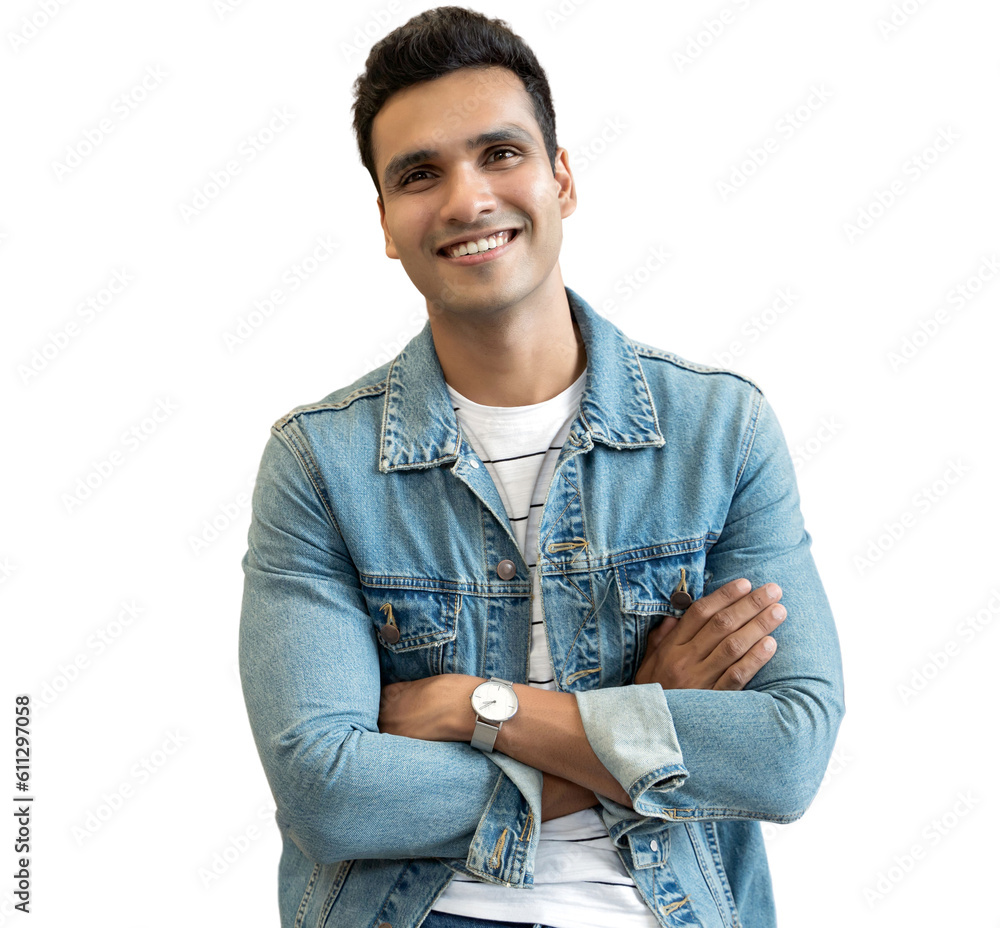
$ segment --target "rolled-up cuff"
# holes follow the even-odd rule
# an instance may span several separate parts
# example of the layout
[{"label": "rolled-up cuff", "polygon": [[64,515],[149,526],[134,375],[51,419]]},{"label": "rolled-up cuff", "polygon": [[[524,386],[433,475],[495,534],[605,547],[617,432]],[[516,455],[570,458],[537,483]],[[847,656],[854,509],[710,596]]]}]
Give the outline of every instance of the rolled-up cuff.
[{"label": "rolled-up cuff", "polygon": [[631,810],[616,805],[623,817],[633,818],[637,815],[668,820],[667,810],[671,807],[670,793],[683,784],[688,774],[663,690],[658,683],[577,692],[576,698],[588,741],[598,758],[627,792],[632,802]]}]

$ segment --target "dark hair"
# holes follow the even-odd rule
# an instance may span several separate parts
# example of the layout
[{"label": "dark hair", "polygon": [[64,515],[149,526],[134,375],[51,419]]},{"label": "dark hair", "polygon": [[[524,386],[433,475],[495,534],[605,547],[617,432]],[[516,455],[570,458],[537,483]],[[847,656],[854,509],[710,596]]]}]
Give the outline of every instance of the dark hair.
[{"label": "dark hair", "polygon": [[421,12],[377,42],[368,55],[364,71],[354,82],[353,124],[362,163],[371,176],[381,197],[381,190],[374,162],[372,127],[376,115],[394,93],[415,84],[432,80],[461,68],[505,67],[519,76],[532,100],[534,113],[554,172],[556,151],[555,116],[546,75],[531,49],[502,20],[489,18],[478,12],[454,6],[445,6]]}]

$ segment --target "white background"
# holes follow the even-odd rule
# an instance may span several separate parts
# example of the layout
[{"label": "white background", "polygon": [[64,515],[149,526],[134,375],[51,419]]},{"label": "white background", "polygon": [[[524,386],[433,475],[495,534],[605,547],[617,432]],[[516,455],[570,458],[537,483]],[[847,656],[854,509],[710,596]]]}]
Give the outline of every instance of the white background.
[{"label": "white background", "polygon": [[[277,836],[270,797],[245,716],[235,656],[250,489],[271,422],[296,405],[316,400],[394,355],[423,324],[423,301],[383,250],[372,185],[356,154],[350,127],[351,86],[371,43],[424,5],[242,2],[69,2],[50,17],[37,2],[11,2],[0,12],[0,272],[2,276],[3,500],[0,529],[3,690],[9,719],[16,693],[32,694],[32,925],[59,926],[86,914],[109,926],[200,924],[276,925]],[[476,7],[508,21],[535,50],[552,81],[559,139],[575,167],[580,207],[565,224],[564,281],[635,338],[752,376],[773,403],[797,459],[804,513],[842,637],[848,711],[826,783],[800,823],[766,827],[780,920],[783,926],[996,925],[996,683],[1000,573],[995,528],[997,282],[987,264],[1000,258],[997,5],[986,0],[683,3],[658,8],[631,0],[543,3],[511,0]],[[0,924],[29,923],[11,910],[13,818],[4,813]],[[293,292],[282,280],[326,235],[338,245]],[[247,146],[279,109],[291,121],[249,160]],[[77,310],[119,274],[131,281],[95,314]],[[287,298],[269,317],[250,313],[277,286]],[[220,193],[210,181],[233,158],[241,168]],[[13,731],[9,723],[5,789],[13,788]],[[213,195],[195,216],[181,214],[199,191]],[[976,297],[958,305],[959,284]]]}]

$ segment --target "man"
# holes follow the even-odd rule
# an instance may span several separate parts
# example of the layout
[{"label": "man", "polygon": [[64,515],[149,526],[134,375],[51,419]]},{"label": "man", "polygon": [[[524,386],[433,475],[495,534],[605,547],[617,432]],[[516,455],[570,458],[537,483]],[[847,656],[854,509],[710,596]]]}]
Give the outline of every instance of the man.
[{"label": "man", "polygon": [[705,926],[771,927],[775,915],[759,820],[788,822],[801,816],[819,787],[844,709],[837,637],[799,512],[793,469],[779,427],[759,390],[744,377],[696,365],[627,338],[563,284],[558,264],[562,221],[575,211],[576,192],[565,149],[558,148],[548,83],[533,54],[504,24],[453,6],[420,14],[375,45],[356,84],[355,125],[361,157],[375,184],[388,257],[398,260],[428,305],[428,324],[393,361],[312,405],[298,407],[273,425],[254,492],[240,642],[241,675],[253,733],[273,793],[283,842],[278,897],[284,926]]}]

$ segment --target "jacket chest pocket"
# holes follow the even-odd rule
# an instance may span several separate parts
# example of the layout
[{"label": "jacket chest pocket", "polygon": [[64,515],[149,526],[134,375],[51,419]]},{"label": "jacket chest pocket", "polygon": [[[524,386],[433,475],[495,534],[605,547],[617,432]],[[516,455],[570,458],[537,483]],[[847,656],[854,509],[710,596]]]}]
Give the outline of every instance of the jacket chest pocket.
[{"label": "jacket chest pocket", "polygon": [[399,587],[362,586],[376,634],[383,678],[387,682],[414,680],[449,671],[462,599],[460,593]]},{"label": "jacket chest pocket", "polygon": [[705,576],[705,549],[700,547],[686,552],[631,561],[617,565],[615,569],[615,577],[623,621],[624,644],[623,673],[631,682],[645,652],[649,631],[661,623],[666,616],[682,616],[690,604],[703,595]]}]

